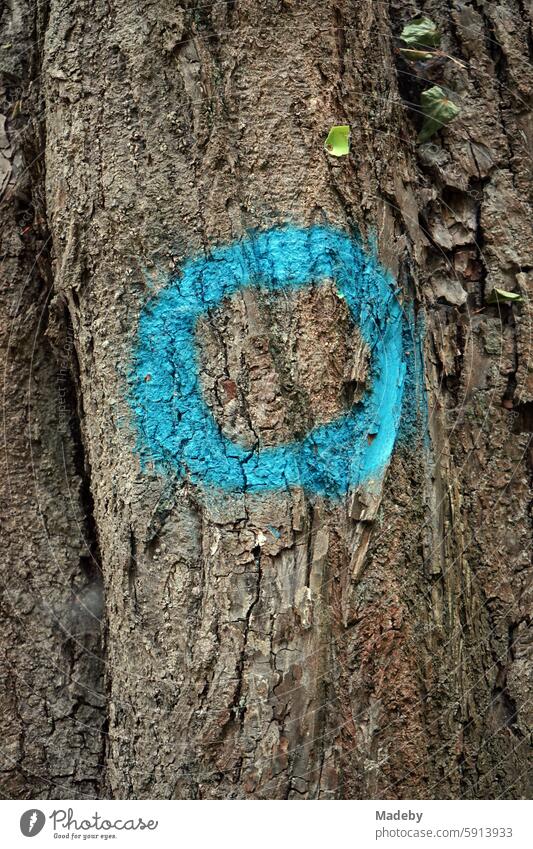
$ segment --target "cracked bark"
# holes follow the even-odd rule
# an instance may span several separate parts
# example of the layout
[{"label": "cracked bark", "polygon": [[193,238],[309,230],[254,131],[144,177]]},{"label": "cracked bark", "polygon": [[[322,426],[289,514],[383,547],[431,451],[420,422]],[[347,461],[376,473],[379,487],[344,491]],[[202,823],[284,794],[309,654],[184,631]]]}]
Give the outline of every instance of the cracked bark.
[{"label": "cracked bark", "polygon": [[60,328],[49,309],[53,285],[51,245],[44,194],[44,134],[43,105],[38,85],[40,56],[33,48],[42,18],[27,6],[16,4],[3,8],[0,23],[3,60],[0,93],[4,116],[0,125],[0,164],[5,171],[0,211],[1,249],[1,324],[3,379],[2,510],[1,623],[0,647],[2,668],[0,695],[2,722],[0,769],[2,794],[12,798],[97,796],[101,786],[104,749],[102,731],[105,720],[101,647],[102,587],[91,499],[73,387],[75,376],[72,341],[66,324]]},{"label": "cracked bark", "polygon": [[[416,9],[412,3],[284,2],[182,3],[160,0],[143,9],[129,0],[14,2],[1,13],[3,77],[5,139],[0,128],[5,355],[5,532],[9,550],[3,566],[2,648],[7,685],[2,692],[2,783],[6,796],[156,798],[513,798],[527,795],[532,712],[527,680],[531,670],[529,477],[533,386],[531,359],[531,258],[528,242],[530,21],[521,2],[424,2],[419,8],[439,22],[446,51],[466,64],[436,62],[417,77],[395,54],[393,38]],[[396,451],[380,498],[355,497],[340,506],[298,493],[205,499],[189,484],[140,470],[126,396],[126,376],[140,308],[185,257],[285,221],[333,224],[375,234],[381,259],[427,317],[424,350],[432,448],[404,447]],[[205,395],[222,430],[248,444],[276,444],[337,413],[364,389],[367,354],[333,290],[323,286],[299,298],[237,296],[198,328]],[[418,118],[403,102],[416,103],[428,79],[456,90],[462,116],[428,145],[414,145]],[[322,150],[331,123],[352,126],[352,156],[332,162]],[[518,308],[486,306],[492,287],[521,290],[526,302]]]}]

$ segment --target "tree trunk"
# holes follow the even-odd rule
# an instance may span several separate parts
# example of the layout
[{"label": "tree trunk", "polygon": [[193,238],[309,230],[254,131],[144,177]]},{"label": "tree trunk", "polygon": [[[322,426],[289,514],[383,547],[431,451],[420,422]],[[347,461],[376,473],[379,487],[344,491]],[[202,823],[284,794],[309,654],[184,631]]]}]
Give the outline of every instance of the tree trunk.
[{"label": "tree trunk", "polygon": [[[20,798],[515,798],[527,795],[531,709],[529,450],[533,399],[528,210],[528,13],[522,1],[443,3],[264,0],[140,4],[125,0],[12,0],[1,17],[3,115],[0,134],[4,372],[4,517],[8,555],[3,563],[2,650],[6,673],[2,696],[4,794]],[[415,394],[404,403],[400,433],[383,481],[352,481],[347,492],[316,486],[211,483],[157,455],[139,422],[139,342],[143,322],[197,260],[207,287],[221,246],[259,245],[258,233],[303,231],[360,234],[363,254],[377,253],[421,339],[404,348],[404,365]],[[240,287],[204,310],[195,327],[201,390],[219,438],[254,456],[301,440],[362,402],[369,388],[371,351],[334,279],[307,286]],[[421,64],[404,61],[397,50],[399,31],[418,9],[438,23],[446,55]],[[427,144],[417,144],[421,92],[434,84],[451,89],[462,112]],[[178,396],[188,377],[165,372],[174,312],[162,329],[151,359]],[[324,150],[325,135],[335,124],[351,125],[351,153],[337,159]],[[494,288],[521,292],[523,303],[491,302]],[[159,374],[141,375],[154,392]]]}]

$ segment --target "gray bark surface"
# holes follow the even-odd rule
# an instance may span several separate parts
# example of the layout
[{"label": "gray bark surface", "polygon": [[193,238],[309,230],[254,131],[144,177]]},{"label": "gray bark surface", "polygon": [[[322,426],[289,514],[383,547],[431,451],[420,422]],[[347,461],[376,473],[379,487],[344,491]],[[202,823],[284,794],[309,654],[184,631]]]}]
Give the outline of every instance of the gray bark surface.
[{"label": "gray bark surface", "polygon": [[[533,377],[531,330],[533,283],[530,239],[531,13],[520,0],[410,3],[274,0],[196,3],[83,0],[11,1],[2,11],[0,154],[4,445],[1,652],[3,666],[1,772],[4,795],[17,798],[521,798],[531,791],[531,516],[529,511]],[[141,468],[127,395],[127,378],[141,308],[189,256],[285,222],[330,224],[375,236],[381,260],[425,321],[424,376],[428,395],[430,440],[397,447],[380,495],[366,504],[353,497],[338,504],[299,492],[205,498],[192,484]],[[223,432],[248,445],[281,443],[338,414],[366,375],[368,353],[332,286],[284,298],[243,292],[199,324],[204,394]],[[417,9],[438,21],[448,59],[435,60],[418,73],[397,54],[397,35]],[[461,103],[461,116],[426,145],[416,145],[419,92],[432,83],[450,87]],[[337,122],[351,126],[351,155],[336,161],[323,150],[325,134]],[[486,303],[493,288],[520,290],[525,302],[514,307]]]}]

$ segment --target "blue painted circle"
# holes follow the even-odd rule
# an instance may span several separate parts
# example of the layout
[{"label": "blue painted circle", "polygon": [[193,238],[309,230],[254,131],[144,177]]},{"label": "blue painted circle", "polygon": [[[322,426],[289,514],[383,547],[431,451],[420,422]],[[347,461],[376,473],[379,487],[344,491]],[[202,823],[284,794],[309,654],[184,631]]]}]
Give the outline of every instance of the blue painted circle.
[{"label": "blue painted circle", "polygon": [[[213,249],[208,256],[188,260],[164,290],[146,304],[139,321],[138,336],[130,379],[130,397],[138,434],[138,448],[143,462],[152,461],[159,471],[178,473],[196,484],[235,492],[256,492],[301,487],[310,492],[337,498],[356,486],[381,476],[393,450],[399,423],[405,371],[402,353],[402,311],[393,290],[393,282],[374,257],[365,253],[359,243],[340,230],[322,226],[303,228],[291,226],[264,232],[225,247]],[[255,287],[271,293],[303,288],[332,279],[372,353],[368,389],[361,401],[329,423],[314,426],[302,440],[251,450],[230,440],[221,431],[203,397],[199,377],[195,330],[198,318],[241,289]]]}]

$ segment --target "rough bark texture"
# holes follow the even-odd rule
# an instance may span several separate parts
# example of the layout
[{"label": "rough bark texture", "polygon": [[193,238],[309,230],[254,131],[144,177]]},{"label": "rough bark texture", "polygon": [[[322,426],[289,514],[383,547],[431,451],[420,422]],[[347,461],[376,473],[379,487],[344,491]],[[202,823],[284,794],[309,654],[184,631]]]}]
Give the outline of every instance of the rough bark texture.
[{"label": "rough bark texture", "polygon": [[[515,798],[527,795],[531,732],[531,519],[528,509],[533,391],[531,333],[533,283],[528,213],[531,68],[528,64],[531,18],[522,0],[408,3],[247,0],[207,3],[117,0],[10,0],[1,16],[3,116],[0,121],[4,447],[2,508],[7,554],[2,563],[2,781],[5,796],[67,798]],[[368,504],[349,497],[339,504],[294,490],[270,495],[207,497],[190,484],[140,467],[127,397],[127,377],[140,309],[187,257],[283,223],[330,223],[376,237],[380,259],[425,320],[424,361],[431,439],[396,449],[382,492]],[[199,324],[204,393],[222,430],[245,444],[275,444],[302,434],[350,405],[367,370],[367,352],[333,287],[287,297],[242,293]],[[398,56],[395,38],[417,8],[439,22],[445,51],[463,64],[441,58],[415,70]],[[430,82],[453,88],[463,109],[458,120],[425,145],[416,145],[419,94]],[[322,147],[333,123],[351,124],[352,154],[334,161]],[[488,305],[493,287],[521,291],[521,306]]]}]

